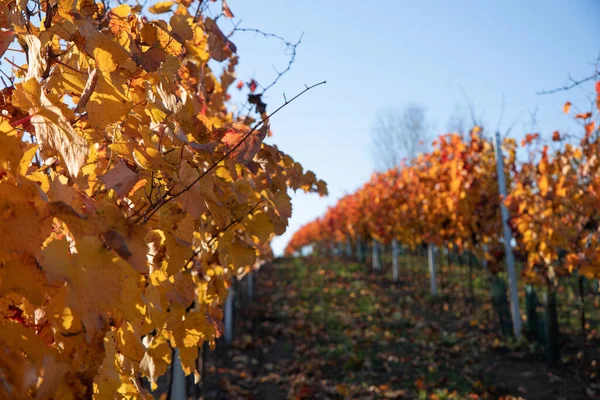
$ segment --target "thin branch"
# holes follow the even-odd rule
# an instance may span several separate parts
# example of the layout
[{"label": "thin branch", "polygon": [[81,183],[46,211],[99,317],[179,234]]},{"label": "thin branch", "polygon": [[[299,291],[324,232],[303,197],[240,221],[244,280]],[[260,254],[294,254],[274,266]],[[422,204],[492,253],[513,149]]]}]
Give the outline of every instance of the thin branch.
[{"label": "thin branch", "polygon": [[197,9],[195,13],[194,20],[193,18],[194,23],[197,23],[201,16],[201,12],[203,8],[203,0],[199,0]]},{"label": "thin branch", "polygon": [[238,32],[250,32],[254,33],[259,34],[266,38],[274,38],[279,40],[283,42],[287,45],[291,45],[291,43],[289,42],[284,38],[278,35],[264,32],[258,29],[252,28],[239,28],[235,24],[233,31],[227,36],[231,36],[234,32],[240,31]]},{"label": "thin branch", "polygon": [[263,90],[262,91],[261,95],[274,86],[275,86],[282,76],[286,74],[290,69],[295,60],[297,52],[297,47],[301,44],[304,33],[301,34],[299,39],[294,43],[293,43],[278,35],[271,33],[264,32],[258,29],[252,28],[238,28],[239,23],[234,26],[234,28],[228,36],[230,36],[235,32],[249,32],[261,35],[265,38],[270,39],[276,39],[282,42],[286,47],[286,51],[289,50],[290,58],[287,65],[285,69],[281,71],[279,71],[273,66],[277,75],[273,81],[266,86],[261,86]]},{"label": "thin branch", "polygon": [[65,63],[59,60],[55,60],[54,62],[63,66],[73,71],[82,75],[87,75],[87,72],[84,72],[74,68]]},{"label": "thin branch", "polygon": [[9,63],[14,67],[27,73],[27,69],[23,68],[24,67],[19,66],[12,61],[10,60],[6,57],[4,57],[4,61],[5,60]]},{"label": "thin branch", "polygon": [[68,48],[61,52],[56,54],[53,53],[51,56],[53,57],[51,58],[56,58],[64,55],[70,51],[75,45],[76,44],[72,44],[72,45],[68,47]]},{"label": "thin branch", "polygon": [[473,126],[478,126],[479,124],[476,117],[475,112],[474,106],[470,99],[468,97],[462,85],[459,85],[459,88],[469,111],[472,121]]},{"label": "thin branch", "polygon": [[143,223],[147,222],[158,209],[190,189],[204,177],[217,167],[217,165],[227,158],[232,154],[259,128],[266,124],[269,119],[295,100],[311,89],[326,83],[326,80],[307,87],[303,90],[288,101],[285,102],[265,118],[258,122],[248,133],[244,135],[240,141],[215,162],[197,178],[182,190],[169,196],[168,192],[162,196],[151,210],[148,210],[135,221],[136,223],[140,221]]},{"label": "thin branch", "polygon": [[563,91],[567,91],[581,85],[582,84],[594,80],[600,76],[600,72],[595,72],[594,74],[585,78],[578,80],[576,80],[569,76],[569,81],[572,83],[554,89],[548,90],[543,90],[535,93],[538,95],[546,95],[555,93]]},{"label": "thin branch", "polygon": [[285,102],[273,112],[266,118],[258,122],[241,140],[214,163],[196,179],[190,184],[185,188],[178,192],[172,195],[172,198],[175,198],[191,188],[206,175],[215,168],[218,164],[224,160],[237,150],[243,143],[246,140],[259,128],[265,125],[267,120],[289,104],[296,99],[311,89],[315,87],[326,83],[326,81],[322,81],[309,87],[305,85],[307,87],[291,99]]}]

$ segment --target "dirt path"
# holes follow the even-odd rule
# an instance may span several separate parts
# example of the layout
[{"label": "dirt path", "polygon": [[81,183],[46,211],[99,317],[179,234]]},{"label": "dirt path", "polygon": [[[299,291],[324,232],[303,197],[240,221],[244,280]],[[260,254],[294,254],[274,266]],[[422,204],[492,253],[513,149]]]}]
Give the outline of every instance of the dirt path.
[{"label": "dirt path", "polygon": [[292,260],[279,262],[260,271],[257,280],[257,298],[249,305],[244,299],[240,308],[235,344],[209,355],[203,390],[205,398],[281,399],[346,398],[371,398],[476,399],[480,398],[577,399],[589,398],[585,393],[586,385],[577,381],[575,372],[568,367],[561,370],[548,370],[539,353],[525,346],[514,347],[498,339],[491,307],[483,303],[471,309],[465,304],[452,304],[428,299],[416,285],[390,283],[382,277],[369,275],[363,267],[355,264]]}]

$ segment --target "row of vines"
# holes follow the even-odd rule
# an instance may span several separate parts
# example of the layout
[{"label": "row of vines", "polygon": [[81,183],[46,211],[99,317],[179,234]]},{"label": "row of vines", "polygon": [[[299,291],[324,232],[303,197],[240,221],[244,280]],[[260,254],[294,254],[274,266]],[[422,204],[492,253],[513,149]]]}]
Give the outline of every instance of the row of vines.
[{"label": "row of vines", "polygon": [[[209,2],[181,0],[158,3],[151,7],[84,0],[22,1],[0,0],[0,55],[10,71],[2,70],[0,98],[0,334],[0,398],[138,398],[148,396],[158,377],[166,372],[176,348],[185,374],[197,374],[198,348],[223,335],[223,307],[230,285],[271,257],[270,240],[285,231],[292,211],[288,189],[326,194],[326,185],[275,146],[263,142],[271,133],[267,111],[254,82],[246,85],[236,77],[236,47],[217,22],[234,16],[224,0],[216,5],[218,13],[208,13]],[[249,90],[256,112],[234,114],[229,89]],[[15,54],[26,62],[13,61]]]},{"label": "row of vines", "polygon": [[[513,139],[498,140],[502,149],[495,149],[496,142],[479,127],[474,127],[468,135],[453,133],[442,135],[433,144],[433,149],[400,166],[381,173],[375,173],[368,182],[354,193],[344,196],[321,217],[305,225],[294,234],[286,249],[287,255],[300,254],[308,245],[319,254],[354,254],[364,262],[370,245],[375,271],[382,266],[377,252],[383,247],[392,250],[392,259],[408,252],[426,257],[426,249],[440,249],[439,254],[447,260],[453,257],[471,268],[463,282],[472,292],[473,266],[476,262],[490,279],[493,302],[497,305],[503,333],[510,334],[513,328],[508,314],[507,284],[505,279],[506,237],[517,261],[520,282],[526,289],[526,312],[517,317],[528,321],[527,329],[532,329],[539,303],[536,291],[544,293],[544,302],[551,309],[546,315],[546,343],[551,361],[556,362],[558,357],[556,333],[558,329],[555,307],[555,292],[563,285],[578,281],[582,332],[585,339],[584,288],[592,288],[600,275],[600,142],[598,122],[600,107],[600,82],[596,83],[594,111],[574,113],[568,101],[563,108],[581,127],[580,134],[572,135],[556,131],[545,143],[538,134],[528,134],[522,142],[523,162],[518,159],[519,144]],[[508,196],[500,196],[497,153],[502,158]],[[504,235],[501,205],[507,207],[509,236]],[[437,280],[430,261],[430,279]],[[398,272],[394,268],[394,279],[398,279]]]}]

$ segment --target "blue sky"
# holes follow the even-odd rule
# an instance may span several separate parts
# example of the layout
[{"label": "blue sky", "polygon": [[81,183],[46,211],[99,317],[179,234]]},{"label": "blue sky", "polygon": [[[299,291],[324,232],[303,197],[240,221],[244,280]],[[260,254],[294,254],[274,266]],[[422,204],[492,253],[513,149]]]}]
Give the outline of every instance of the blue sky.
[{"label": "blue sky", "polygon": [[[556,95],[538,96],[535,92],[567,84],[569,74],[576,78],[591,75],[600,50],[600,0],[558,1],[372,1],[291,1],[229,0],[228,4],[242,27],[272,32],[294,41],[305,32],[293,67],[267,95],[265,100],[272,110],[283,101],[283,93],[290,97],[308,85],[327,79],[327,84],[309,92],[272,119],[273,142],[328,183],[330,195],[326,198],[298,193],[293,196],[293,215],[287,233],[273,242],[274,252],[280,253],[294,231],[303,224],[320,215],[341,196],[356,189],[369,178],[373,170],[370,142],[371,127],[377,111],[389,106],[401,107],[409,103],[422,104],[435,124],[435,134],[445,133],[449,118],[456,106],[466,107],[465,94],[487,128],[505,130],[513,124],[512,136],[520,138],[531,131],[531,114],[537,109],[538,130],[548,138],[555,129],[572,130],[574,126],[570,118],[562,113],[562,106],[567,99],[583,109],[589,109],[588,95],[593,89],[593,84]],[[238,77],[245,80],[250,77],[264,83],[274,79],[273,65],[282,70],[287,62],[281,43],[241,31],[233,37],[240,56]],[[499,118],[504,97],[504,116]],[[231,22],[221,24],[225,32]]]}]

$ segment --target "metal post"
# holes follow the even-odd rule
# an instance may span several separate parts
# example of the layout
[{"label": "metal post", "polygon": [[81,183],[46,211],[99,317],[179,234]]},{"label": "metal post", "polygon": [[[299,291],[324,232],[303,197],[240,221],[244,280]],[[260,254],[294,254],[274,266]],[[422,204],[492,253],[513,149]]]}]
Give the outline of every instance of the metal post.
[{"label": "metal post", "polygon": [[374,271],[379,271],[381,268],[379,261],[379,250],[378,241],[374,239],[372,241],[372,266]]},{"label": "metal post", "polygon": [[[503,225],[504,241],[508,274],[511,305],[511,313],[515,338],[518,340],[521,335],[521,319],[518,295],[517,281],[515,269],[515,265],[513,249],[511,244],[512,238],[512,233],[508,224],[509,214],[503,200],[500,205]],[[503,155],[502,155],[500,134],[496,131],[496,142],[495,151],[499,191],[502,200],[505,199],[507,195],[506,181],[504,173]]]},{"label": "metal post", "polygon": [[174,370],[172,376],[173,381],[171,385],[171,389],[170,398],[174,400],[185,400],[187,397],[186,391],[185,376],[184,372],[182,368],[181,363],[179,356],[179,351],[176,347],[174,350],[174,354],[171,366]]},{"label": "metal post", "polygon": [[253,296],[254,284],[253,279],[254,281],[254,271],[251,271],[248,275],[247,280],[248,298],[251,302],[253,300]]},{"label": "metal post", "polygon": [[483,256],[481,264],[485,270],[486,269],[488,268],[487,258],[484,256],[487,254],[488,250],[488,246],[487,244],[483,244],[484,258]]},{"label": "metal post", "polygon": [[399,252],[398,243],[396,239],[394,238],[391,243],[392,251],[392,265],[393,279],[394,281],[398,281],[399,277],[399,267],[398,262]]},{"label": "metal post", "polygon": [[349,259],[352,257],[352,248],[350,236],[348,236],[346,242],[346,254]]},{"label": "metal post", "polygon": [[430,284],[430,290],[432,296],[437,296],[436,270],[436,262],[435,251],[436,253],[435,245],[429,242],[428,247],[428,262],[429,266]]},{"label": "metal post", "polygon": [[225,327],[225,341],[228,345],[233,341],[233,307],[234,297],[235,293],[233,285],[229,288],[228,296],[226,300],[224,313]]}]

